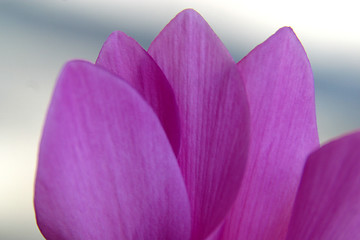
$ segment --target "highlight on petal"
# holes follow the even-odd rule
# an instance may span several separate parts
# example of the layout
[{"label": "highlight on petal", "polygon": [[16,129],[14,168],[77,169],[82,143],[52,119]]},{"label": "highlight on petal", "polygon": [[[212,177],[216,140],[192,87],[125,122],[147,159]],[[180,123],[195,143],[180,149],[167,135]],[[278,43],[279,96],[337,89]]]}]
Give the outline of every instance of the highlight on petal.
[{"label": "highlight on petal", "polygon": [[189,239],[191,232],[190,207],[186,190],[177,161],[159,121],[149,105],[127,84],[113,75],[87,62],[74,61],[67,64],[59,77],[48,113],[40,147],[34,198],[37,222],[42,234],[49,239]]},{"label": "highlight on petal", "polygon": [[305,166],[295,203],[287,238],[288,240],[307,239],[327,240],[328,239],[337,240],[360,239],[360,152],[360,131],[329,143],[324,146],[310,155]]},{"label": "highlight on petal", "polygon": [[203,239],[213,231],[223,219],[234,201],[241,182],[246,161],[248,148],[249,118],[248,106],[244,84],[228,51],[204,19],[194,10],[188,9],[180,13],[168,24],[151,44],[148,51],[160,67],[173,88],[179,108],[181,131],[181,144],[178,159],[186,184],[192,209],[192,239]]},{"label": "highlight on petal", "polygon": [[129,83],[148,103],[153,109],[157,115],[167,135],[176,155],[178,154],[180,139],[180,130],[178,110],[173,91],[165,76],[151,57],[136,41],[120,31],[116,31],[110,35],[104,44],[99,54],[96,65],[103,67]]},{"label": "highlight on petal", "polygon": [[248,162],[242,185],[235,204],[225,223],[223,239],[285,239],[292,207],[300,179],[303,166],[307,157],[319,144],[316,121],[314,95],[313,78],[310,64],[302,46],[291,28],[282,28],[262,44],[257,47],[238,63],[238,68],[245,83],[249,101],[251,125],[251,139]]}]

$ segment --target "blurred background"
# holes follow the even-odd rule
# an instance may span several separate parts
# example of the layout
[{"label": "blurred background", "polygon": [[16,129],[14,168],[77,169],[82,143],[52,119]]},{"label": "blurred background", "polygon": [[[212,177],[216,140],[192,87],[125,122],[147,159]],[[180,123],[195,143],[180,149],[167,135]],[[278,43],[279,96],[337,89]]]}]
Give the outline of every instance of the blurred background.
[{"label": "blurred background", "polygon": [[270,1],[262,0],[246,1],[224,0],[220,1],[206,0],[188,1],[184,0],[172,1],[159,0],[151,1],[115,1],[105,0],[99,1],[71,0],[33,1],[4,0],[0,2],[0,197],[0,240],[21,239],[42,239],[35,222],[32,200],[38,145],[46,111],[57,75],[65,62],[71,59],[85,59],[94,62],[103,43],[109,34],[116,30],[121,30],[134,38],[146,49],[157,34],[177,13],[186,8],[194,8],[205,18],[227,47],[237,62],[257,45],[264,41],[279,28],[283,26],[292,26],[305,48],[313,68],[315,83],[317,116],[320,138],[322,143],[360,127],[360,30],[358,26],[360,18],[356,1],[318,1],[314,0],[292,1]]}]

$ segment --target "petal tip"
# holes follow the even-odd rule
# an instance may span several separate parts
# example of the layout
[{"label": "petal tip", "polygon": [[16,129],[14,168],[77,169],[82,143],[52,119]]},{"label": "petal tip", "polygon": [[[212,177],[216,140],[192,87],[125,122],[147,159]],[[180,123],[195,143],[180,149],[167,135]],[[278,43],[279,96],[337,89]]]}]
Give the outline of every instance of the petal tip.
[{"label": "petal tip", "polygon": [[102,66],[101,61],[101,59],[100,59],[102,55],[106,55],[106,53],[104,53],[109,51],[109,49],[115,51],[115,47],[121,42],[126,40],[124,39],[130,39],[130,37],[126,34],[123,32],[117,30],[115,31],[114,31],[108,36],[103,45],[97,58],[95,62],[96,65],[98,65]]},{"label": "petal tip", "polygon": [[300,44],[302,47],[302,45],[299,39],[293,29],[289,26],[285,26],[285,27],[280,28],[272,37],[280,39],[282,39],[282,41],[287,42],[294,44]]},{"label": "petal tip", "polygon": [[82,65],[86,66],[93,65],[92,63],[86,60],[80,59],[74,59],[69,61],[64,64],[63,69],[65,69],[72,68],[77,66]]},{"label": "petal tip", "polygon": [[60,77],[64,74],[67,74],[72,72],[76,69],[85,67],[89,65],[91,65],[91,63],[84,60],[78,59],[74,59],[69,61],[64,64],[60,72],[60,76],[58,80],[64,79],[68,79]]},{"label": "petal tip", "polygon": [[178,14],[178,15],[182,15],[195,16],[201,16],[197,11],[191,8],[186,8],[188,9],[185,9],[179,13]]},{"label": "petal tip", "polygon": [[129,39],[129,36],[123,32],[118,30],[114,31],[109,35],[109,37],[107,39],[107,41],[112,39],[116,39],[124,37],[128,37]]},{"label": "petal tip", "polygon": [[289,26],[285,26],[283,27],[276,31],[276,32],[273,36],[279,37],[280,38],[289,39],[293,38],[298,39],[293,29]]},{"label": "petal tip", "polygon": [[287,26],[285,26],[281,28],[276,32],[287,34],[294,34],[294,32],[292,28],[293,27]]},{"label": "petal tip", "polygon": [[181,19],[183,21],[191,21],[193,20],[201,22],[206,22],[206,21],[202,16],[200,13],[195,10],[191,8],[187,8],[189,9],[185,9],[177,14],[171,22],[176,19]]}]

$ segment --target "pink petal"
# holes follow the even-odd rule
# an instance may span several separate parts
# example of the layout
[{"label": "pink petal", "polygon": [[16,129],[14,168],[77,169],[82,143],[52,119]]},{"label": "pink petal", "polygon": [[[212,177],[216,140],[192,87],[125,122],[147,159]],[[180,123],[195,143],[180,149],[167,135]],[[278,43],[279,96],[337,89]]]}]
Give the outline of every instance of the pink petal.
[{"label": "pink petal", "polygon": [[328,240],[326,239],[339,240],[347,240],[360,239],[360,131],[330,143],[311,154],[305,166],[296,200],[287,238],[288,240],[307,239]]},{"label": "pink petal", "polygon": [[99,54],[96,64],[105,68],[127,82],[140,93],[156,113],[167,135],[175,153],[178,154],[180,139],[180,131],[178,109],[173,92],[166,78],[158,66],[145,50],[133,39],[121,32],[117,31],[110,35],[104,44]]},{"label": "pink petal", "polygon": [[190,207],[184,183],[174,154],[159,121],[153,111],[129,85],[103,70],[89,63],[78,61],[67,63],[63,70],[57,84],[48,113],[41,143],[35,189],[35,206],[38,225],[46,239],[189,239],[190,235]]},{"label": "pink petal", "polygon": [[304,49],[291,28],[282,28],[266,41],[254,49],[251,53],[238,63],[239,70],[245,82],[248,95],[251,117],[251,140],[249,156],[249,161],[238,197],[224,228],[224,234],[223,239],[285,239],[292,206],[300,179],[303,166],[308,154],[319,145],[316,122],[312,71]]},{"label": "pink petal", "polygon": [[203,239],[216,227],[226,214],[235,199],[242,178],[247,156],[248,146],[248,127],[249,116],[246,95],[242,80],[230,55],[222,43],[202,17],[193,10],[185,10],[180,13],[168,24],[151,45],[149,49],[150,54],[162,69],[174,90],[175,96],[179,106],[181,129],[181,144],[178,159],[180,167],[184,176],[192,208],[193,231],[192,235],[193,239]]}]

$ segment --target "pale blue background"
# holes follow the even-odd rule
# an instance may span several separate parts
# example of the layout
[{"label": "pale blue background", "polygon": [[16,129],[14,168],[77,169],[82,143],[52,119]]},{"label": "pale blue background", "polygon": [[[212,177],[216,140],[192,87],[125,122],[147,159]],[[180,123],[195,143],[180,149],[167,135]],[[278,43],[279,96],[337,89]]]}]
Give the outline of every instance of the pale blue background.
[{"label": "pale blue background", "polygon": [[[177,12],[188,7],[196,8],[212,26],[237,61],[258,44],[262,42],[279,28],[285,25],[291,25],[304,45],[312,64],[315,80],[317,113],[320,137],[322,142],[360,127],[360,40],[358,28],[349,31],[346,27],[360,19],[351,15],[351,9],[360,9],[356,6],[348,4],[346,8],[331,8],[338,21],[345,22],[333,22],[328,10],[323,12],[314,10],[314,5],[293,6],[286,4],[287,9],[277,12],[283,5],[263,6],[267,9],[255,8],[239,1],[130,1],[105,1],[101,4],[91,1],[12,1],[0,1],[0,185],[0,239],[42,239],[35,223],[32,204],[33,186],[36,164],[36,156],[41,130],[47,107],[56,78],[63,64],[68,60],[76,58],[94,61],[105,39],[113,30],[122,30],[134,38],[147,48],[151,41],[164,26]],[[302,11],[304,7],[309,9],[296,19],[297,10]],[[348,19],[340,16],[354,17]]]}]

